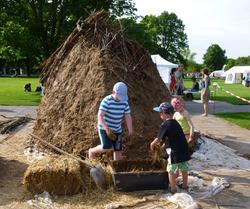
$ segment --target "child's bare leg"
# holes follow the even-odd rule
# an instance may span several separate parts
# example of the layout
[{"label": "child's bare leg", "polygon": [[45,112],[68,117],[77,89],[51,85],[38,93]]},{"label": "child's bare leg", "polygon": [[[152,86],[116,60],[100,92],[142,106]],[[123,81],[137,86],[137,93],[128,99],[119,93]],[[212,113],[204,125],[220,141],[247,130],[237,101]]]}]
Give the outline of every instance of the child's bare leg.
[{"label": "child's bare leg", "polygon": [[180,174],[179,175],[179,170],[177,170],[174,174],[175,178],[178,178]]},{"label": "child's bare leg", "polygon": [[113,155],[114,161],[117,161],[122,159],[122,151],[114,151]]},{"label": "child's bare leg", "polygon": [[182,171],[183,184],[182,188],[183,186],[183,189],[187,189],[188,187],[188,175],[187,171]]},{"label": "child's bare leg", "polygon": [[113,150],[111,149],[103,149],[103,146],[101,145],[99,145],[93,148],[90,148],[89,151],[89,159],[95,159],[96,158],[96,154],[99,154]]},{"label": "child's bare leg", "polygon": [[176,193],[177,189],[176,188],[176,178],[174,173],[168,173],[170,186],[171,192],[171,193],[175,194],[173,193]]}]

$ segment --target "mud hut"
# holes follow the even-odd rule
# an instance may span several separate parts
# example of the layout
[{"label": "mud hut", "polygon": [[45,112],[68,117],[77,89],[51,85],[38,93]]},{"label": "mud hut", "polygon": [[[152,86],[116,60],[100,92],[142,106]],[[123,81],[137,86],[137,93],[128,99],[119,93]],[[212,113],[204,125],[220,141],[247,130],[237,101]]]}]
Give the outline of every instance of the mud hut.
[{"label": "mud hut", "polygon": [[126,127],[124,127],[123,141],[125,146],[124,155],[127,159],[144,159],[148,157],[149,147],[149,143],[157,133],[160,123],[159,115],[151,110],[153,107],[160,104],[163,101],[169,101],[170,97],[168,91],[160,77],[155,65],[152,61],[149,53],[138,43],[125,37],[121,26],[117,27],[110,25],[107,15],[103,12],[97,12],[90,15],[87,19],[78,21],[77,26],[62,45],[48,58],[43,68],[42,79],[46,87],[45,94],[38,111],[37,121],[34,130],[35,134],[51,143],[68,152],[78,155],[83,155],[89,148],[98,144],[99,142],[97,131],[97,114],[100,102],[104,97],[112,92],[112,87],[116,82],[121,81],[128,85],[129,102],[132,113],[134,132],[133,136],[128,137],[126,133]]}]

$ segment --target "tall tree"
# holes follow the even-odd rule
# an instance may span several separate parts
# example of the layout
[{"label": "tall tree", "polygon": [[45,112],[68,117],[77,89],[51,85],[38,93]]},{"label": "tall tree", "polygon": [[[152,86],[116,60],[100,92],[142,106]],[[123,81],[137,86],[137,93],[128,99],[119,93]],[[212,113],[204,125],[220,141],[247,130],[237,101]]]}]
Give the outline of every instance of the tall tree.
[{"label": "tall tree", "polygon": [[[85,18],[93,11],[101,10],[102,9],[110,13],[110,16],[114,18],[125,15],[130,16],[135,16],[136,8],[132,0],[107,0],[103,1],[95,0],[7,0],[0,0],[0,61],[4,60],[7,61],[24,59],[29,69],[33,66],[35,62],[39,63],[43,59],[47,57],[51,52],[55,50],[58,46],[72,30],[80,17]],[[12,26],[14,30],[9,30]]]},{"label": "tall tree", "polygon": [[150,16],[146,16],[142,19],[141,23],[144,24],[147,30],[151,35],[153,41],[159,46],[157,50],[157,52],[152,52],[155,53],[159,53],[165,58],[173,62],[183,62],[184,60],[183,56],[182,55],[182,51],[188,48],[187,37],[187,36],[184,31],[185,27],[182,21],[173,13],[169,13],[165,11],[159,16],[155,16],[151,15]]},{"label": "tall tree", "polygon": [[119,25],[121,24],[124,29],[126,36],[137,41],[138,42],[146,49],[150,52],[156,52],[158,47],[157,43],[153,42],[151,34],[147,31],[147,29],[144,24],[140,23],[141,22],[137,23],[136,19],[132,18],[125,18],[114,21],[117,23],[114,23]]},{"label": "tall tree", "polygon": [[33,35],[35,34],[31,32],[28,27],[29,25],[29,11],[27,1],[24,0],[16,1],[11,0],[7,1],[0,0],[0,36],[0,52],[1,66],[5,66],[5,63],[10,63],[12,67],[18,64],[22,69],[25,65],[29,75],[32,66],[41,60],[41,49],[40,51],[41,46],[38,38]]},{"label": "tall tree", "polygon": [[206,67],[213,71],[216,70],[221,70],[223,66],[226,62],[227,61],[227,57],[225,55],[226,51],[221,48],[218,44],[214,44],[210,46],[209,46],[206,52],[203,57],[204,63]]},{"label": "tall tree", "polygon": [[102,9],[108,12],[110,12],[112,17],[118,17],[124,15],[134,15],[135,8],[133,2],[130,0],[108,0],[104,1],[94,0],[30,0],[29,3],[32,12],[31,15],[31,30],[35,32],[37,36],[41,38],[42,45],[46,56],[50,54],[58,45],[72,30],[75,26],[76,22],[80,17],[85,18],[93,11]]}]

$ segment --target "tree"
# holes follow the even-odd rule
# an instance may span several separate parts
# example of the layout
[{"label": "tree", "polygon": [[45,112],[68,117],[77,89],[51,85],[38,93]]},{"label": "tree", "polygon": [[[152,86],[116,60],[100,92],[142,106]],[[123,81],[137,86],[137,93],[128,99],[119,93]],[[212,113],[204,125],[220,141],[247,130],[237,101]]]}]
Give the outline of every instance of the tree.
[{"label": "tree", "polygon": [[223,66],[226,62],[227,61],[227,57],[225,55],[226,51],[221,49],[220,45],[214,44],[208,47],[206,54],[204,54],[203,58],[205,66],[211,70],[213,71],[216,70],[221,70]]},{"label": "tree", "polygon": [[236,60],[231,58],[227,59],[225,70],[227,70],[234,66],[235,66]]},{"label": "tree", "polygon": [[151,16],[146,16],[142,19],[141,23],[144,24],[147,31],[151,36],[153,41],[158,45],[157,51],[159,53],[165,58],[173,62],[183,62],[184,60],[183,56],[181,55],[182,51],[188,48],[187,37],[187,36],[184,31],[185,26],[184,25],[182,21],[173,13],[169,13],[165,11],[160,16],[156,16],[150,15]]},{"label": "tree", "polygon": [[238,57],[237,59],[233,59],[231,58],[227,59],[227,61],[225,69],[227,70],[234,66],[249,66],[250,64],[250,56],[246,56],[248,57]]},{"label": "tree", "polygon": [[[63,41],[68,34],[72,31],[75,26],[77,21],[80,17],[85,18],[93,11],[102,9],[110,13],[111,18],[116,18],[124,15],[131,16],[135,16],[136,8],[132,0],[108,0],[104,1],[94,0],[16,0],[0,0],[0,51],[0,57],[1,63],[6,62],[24,60],[28,69],[29,70],[51,54]],[[11,27],[14,30],[10,30]]]},{"label": "tree", "polygon": [[246,57],[240,57],[236,59],[235,64],[235,65],[239,65],[243,66],[250,65],[250,56]]},{"label": "tree", "polygon": [[28,16],[29,12],[27,7],[25,7],[26,1],[13,1],[0,1],[2,6],[0,9],[0,52],[1,66],[6,66],[6,62],[12,67],[16,67],[16,65],[20,65],[23,69],[26,65],[27,73],[30,74],[31,67],[42,60],[38,58],[41,56],[41,52],[38,38],[34,36],[34,33],[30,32],[28,28]]},{"label": "tree", "polygon": [[121,24],[124,29],[125,35],[129,38],[137,41],[138,42],[146,49],[150,52],[156,52],[158,48],[158,45],[153,41],[151,36],[149,32],[147,30],[144,24],[140,23],[137,23],[135,19],[133,18],[122,18],[124,19],[119,19],[119,21],[116,21],[116,24],[120,25]]},{"label": "tree", "polygon": [[30,29],[36,33],[36,36],[40,37],[45,55],[48,56],[64,39],[72,30],[75,26],[76,23],[79,18],[86,18],[92,11],[103,10],[110,12],[113,18],[118,17],[124,15],[129,15],[133,16],[135,9],[134,5],[131,0],[110,0],[106,1],[92,0],[46,0],[30,0],[29,3],[30,9],[31,7]]}]

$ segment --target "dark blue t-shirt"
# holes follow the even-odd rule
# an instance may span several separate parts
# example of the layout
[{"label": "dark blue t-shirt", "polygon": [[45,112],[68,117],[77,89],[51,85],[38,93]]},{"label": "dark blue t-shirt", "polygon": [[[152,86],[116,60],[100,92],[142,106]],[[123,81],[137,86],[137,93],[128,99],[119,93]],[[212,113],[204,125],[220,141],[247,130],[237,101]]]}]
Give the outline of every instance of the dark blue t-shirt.
[{"label": "dark blue t-shirt", "polygon": [[186,138],[182,129],[178,122],[174,119],[170,119],[165,121],[161,124],[160,129],[158,133],[158,138],[164,141],[166,148],[170,150],[169,162],[172,164],[184,162],[190,160],[190,156],[188,148],[188,144]]}]

